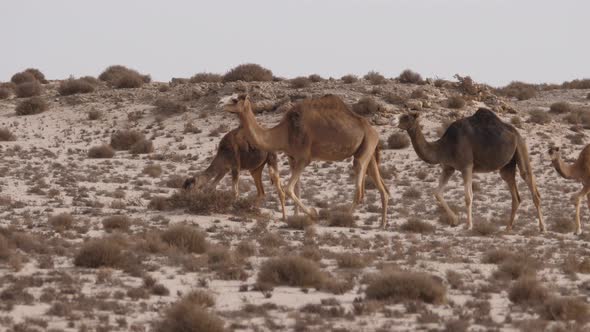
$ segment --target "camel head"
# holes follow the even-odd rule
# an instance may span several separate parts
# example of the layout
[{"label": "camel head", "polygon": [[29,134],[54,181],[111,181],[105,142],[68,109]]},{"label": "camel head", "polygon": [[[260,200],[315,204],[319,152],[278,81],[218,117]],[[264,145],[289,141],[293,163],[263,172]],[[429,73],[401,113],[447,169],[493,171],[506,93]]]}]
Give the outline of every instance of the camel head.
[{"label": "camel head", "polygon": [[550,147],[548,151],[549,157],[550,155],[551,160],[557,160],[559,157],[560,159],[560,148],[558,147]]},{"label": "camel head", "polygon": [[417,128],[419,124],[419,113],[411,112],[410,113],[404,114],[399,117],[398,124],[399,129],[408,130],[415,128]]},{"label": "camel head", "polygon": [[233,113],[240,113],[244,112],[247,108],[251,106],[250,98],[248,94],[240,94],[242,95],[233,94],[233,95],[222,98],[219,103],[220,105],[225,111]]},{"label": "camel head", "polygon": [[195,189],[193,188],[199,189],[205,186],[208,180],[208,179],[205,175],[201,174],[200,176],[187,178],[184,182],[182,188],[185,190],[190,190]]}]

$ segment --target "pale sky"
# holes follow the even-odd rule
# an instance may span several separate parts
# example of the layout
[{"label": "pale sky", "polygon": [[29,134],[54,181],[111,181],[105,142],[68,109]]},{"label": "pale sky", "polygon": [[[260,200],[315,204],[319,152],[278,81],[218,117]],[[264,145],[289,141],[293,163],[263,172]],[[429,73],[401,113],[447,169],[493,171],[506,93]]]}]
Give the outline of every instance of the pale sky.
[{"label": "pale sky", "polygon": [[559,83],[576,78],[590,78],[590,1],[586,0],[337,0],[249,0],[234,1],[70,0],[0,0],[0,81],[7,81],[16,72],[32,66],[41,69],[49,79],[61,79],[69,76],[98,75],[107,65],[122,64],[151,75],[154,80],[167,81],[172,77],[189,77],[198,72],[207,71],[222,73],[238,64],[254,62],[271,69],[276,76],[292,77],[317,73],[325,77],[338,77],[349,73],[363,75],[370,70],[376,70],[388,77],[396,77],[403,69],[410,68],[427,77],[451,78],[455,73],[469,75],[477,81],[501,86],[513,80]]}]

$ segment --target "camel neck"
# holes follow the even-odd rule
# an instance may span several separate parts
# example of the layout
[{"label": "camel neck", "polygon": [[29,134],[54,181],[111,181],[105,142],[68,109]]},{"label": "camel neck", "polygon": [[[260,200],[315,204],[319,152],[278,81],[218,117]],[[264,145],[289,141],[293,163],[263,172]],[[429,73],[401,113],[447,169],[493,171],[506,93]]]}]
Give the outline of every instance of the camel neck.
[{"label": "camel neck", "polygon": [[552,160],[552,163],[557,172],[563,177],[567,179],[571,179],[575,178],[575,174],[573,165],[570,165],[566,164],[560,157]]},{"label": "camel neck", "polygon": [[250,106],[248,106],[243,112],[239,113],[239,117],[242,125],[249,140],[259,149],[264,151],[271,152],[278,150],[273,142],[273,134],[272,132],[274,128],[268,129],[263,127],[259,125],[254,115]]},{"label": "camel neck", "polygon": [[419,126],[408,129],[408,133],[410,137],[413,147],[420,159],[428,163],[433,164],[438,164],[439,162],[437,154],[437,148],[435,143],[428,142],[425,138]]}]

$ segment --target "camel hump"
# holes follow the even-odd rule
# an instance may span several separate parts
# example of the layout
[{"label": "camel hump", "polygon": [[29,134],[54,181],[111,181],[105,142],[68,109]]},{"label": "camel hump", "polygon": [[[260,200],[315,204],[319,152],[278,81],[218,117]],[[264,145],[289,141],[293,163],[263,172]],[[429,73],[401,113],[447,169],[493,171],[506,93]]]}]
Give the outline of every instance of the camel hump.
[{"label": "camel hump", "polygon": [[476,113],[472,116],[480,121],[489,121],[500,120],[496,114],[492,111],[490,109],[484,108],[480,108],[475,112]]}]

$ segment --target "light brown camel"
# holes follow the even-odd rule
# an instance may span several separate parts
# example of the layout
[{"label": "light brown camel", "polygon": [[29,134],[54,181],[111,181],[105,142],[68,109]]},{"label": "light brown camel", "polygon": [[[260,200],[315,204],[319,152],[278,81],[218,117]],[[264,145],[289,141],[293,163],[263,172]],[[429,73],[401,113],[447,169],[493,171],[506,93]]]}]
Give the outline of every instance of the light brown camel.
[{"label": "light brown camel", "polygon": [[580,153],[576,161],[572,164],[567,164],[562,160],[560,150],[558,147],[551,147],[549,150],[549,154],[553,165],[558,173],[563,177],[567,179],[577,180],[577,181],[582,183],[583,187],[581,191],[574,195],[575,200],[576,218],[576,229],[575,234],[581,234],[580,207],[581,200],[586,196],[588,205],[590,209],[590,145],[586,145]]},{"label": "light brown camel", "polygon": [[354,156],[353,167],[355,174],[355,183],[356,191],[350,209],[351,213],[363,199],[365,175],[368,174],[372,178],[381,194],[382,208],[382,228],[386,225],[387,208],[389,193],[381,177],[379,169],[379,135],[366,119],[352,112],[340,98],[330,95],[319,98],[306,100],[298,103],[289,110],[277,126],[270,128],[265,128],[259,125],[252,111],[252,105],[248,95],[234,96],[222,99],[226,111],[237,113],[248,138],[257,147],[264,151],[282,151],[289,157],[291,166],[291,177],[287,185],[287,193],[305,213],[316,219],[318,215],[315,209],[306,207],[294,191],[303,170],[312,160],[339,161]]},{"label": "light brown camel", "polygon": [[445,185],[456,170],[460,171],[463,177],[467,212],[467,229],[472,229],[472,176],[474,172],[491,172],[499,170],[502,178],[508,185],[512,198],[512,208],[511,215],[507,230],[511,230],[520,201],[520,197],[516,185],[515,174],[517,165],[521,176],[526,182],[531,192],[538,215],[538,225],[541,232],[545,230],[540,204],[540,198],[530,164],[527,146],[524,140],[513,126],[503,122],[491,111],[481,107],[474,115],[453,122],[440,139],[434,142],[426,141],[419,123],[419,115],[415,113],[402,115],[399,119],[399,127],[407,131],[417,155],[426,162],[432,164],[441,164],[442,170],[439,185],[434,194],[437,200],[447,213],[453,224],[458,224],[458,219],[456,215],[449,207],[442,196]]},{"label": "light brown camel", "polygon": [[264,198],[265,194],[262,182],[262,173],[265,165],[268,165],[269,173],[271,181],[275,184],[279,197],[282,210],[283,219],[286,220],[285,207],[285,195],[280,182],[277,160],[277,156],[275,153],[262,151],[256,148],[249,141],[245,135],[244,129],[240,127],[232,130],[222,137],[218,147],[217,152],[209,167],[202,172],[196,177],[192,177],[185,180],[183,187],[185,189],[200,188],[215,188],[225,175],[231,171],[234,194],[236,198],[239,196],[239,176],[241,170],[248,170],[253,178],[257,191],[257,202],[260,203]]}]

